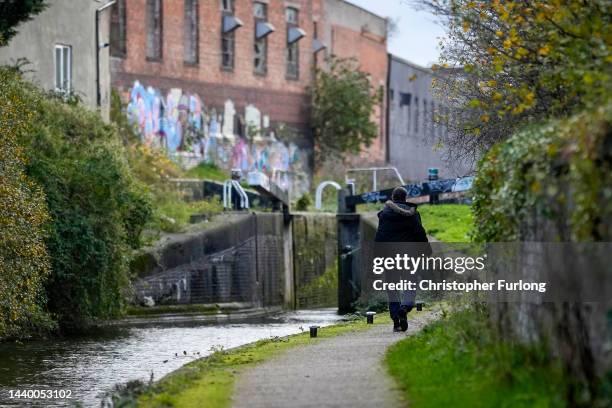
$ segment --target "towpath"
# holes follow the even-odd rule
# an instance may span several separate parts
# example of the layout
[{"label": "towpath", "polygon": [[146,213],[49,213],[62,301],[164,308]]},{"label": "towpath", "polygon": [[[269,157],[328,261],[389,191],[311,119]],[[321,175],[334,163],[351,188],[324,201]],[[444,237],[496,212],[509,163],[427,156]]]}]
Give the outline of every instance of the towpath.
[{"label": "towpath", "polygon": [[385,352],[390,345],[417,332],[430,321],[436,318],[437,313],[433,311],[414,312],[409,313],[409,327],[407,333],[393,333],[390,326],[385,324],[375,325],[369,329],[326,339],[312,344],[293,348],[284,353],[250,369],[239,376],[233,401],[236,408],[338,407],[356,408],[361,407],[395,408],[407,405],[396,388],[392,378],[388,375],[383,361]]}]

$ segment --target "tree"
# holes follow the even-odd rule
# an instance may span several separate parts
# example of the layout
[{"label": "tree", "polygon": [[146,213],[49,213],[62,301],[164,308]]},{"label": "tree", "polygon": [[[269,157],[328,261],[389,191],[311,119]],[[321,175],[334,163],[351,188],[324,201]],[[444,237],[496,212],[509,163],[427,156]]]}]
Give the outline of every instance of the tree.
[{"label": "tree", "polygon": [[5,0],[0,2],[0,47],[7,45],[9,41],[17,32],[16,27],[21,23],[30,19],[32,15],[35,15],[39,13],[46,7],[45,0]]},{"label": "tree", "polygon": [[[496,142],[508,138],[513,131],[527,123],[544,120],[550,117],[563,117],[587,107],[604,103],[611,93],[611,55],[612,32],[611,17],[612,3],[606,0],[556,0],[552,1],[526,0],[428,0],[424,6],[446,21],[449,36],[441,42],[442,53],[440,65],[432,67],[442,73],[435,85],[436,93],[446,98],[451,110],[449,115],[437,118],[447,123],[451,131],[444,143],[457,156],[478,154]],[[449,67],[462,69],[462,75],[444,75]]]},{"label": "tree", "polygon": [[358,70],[358,63],[353,59],[344,59],[333,57],[328,60],[328,69],[317,69],[313,87],[312,118],[317,149],[321,157],[340,157],[345,153],[359,153],[362,146],[369,146],[377,135],[377,126],[372,120],[375,106],[380,100],[380,96],[375,91],[367,74]]},{"label": "tree", "polygon": [[50,259],[45,243],[45,225],[50,219],[43,191],[26,173],[27,159],[25,153],[18,143],[18,139],[32,132],[31,122],[35,115],[31,102],[24,97],[22,90],[13,79],[14,73],[0,68],[0,135],[0,187],[0,340],[7,338],[27,337],[37,330],[43,331],[53,327],[51,320],[44,310],[44,283],[50,272]]}]

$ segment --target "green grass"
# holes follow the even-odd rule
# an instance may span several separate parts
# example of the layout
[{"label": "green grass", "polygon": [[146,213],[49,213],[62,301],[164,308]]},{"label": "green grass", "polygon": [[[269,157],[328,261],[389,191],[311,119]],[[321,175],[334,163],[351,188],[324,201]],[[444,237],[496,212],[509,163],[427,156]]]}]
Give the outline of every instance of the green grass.
[{"label": "green grass", "polygon": [[411,407],[420,408],[459,407],[563,407],[566,387],[561,368],[553,361],[549,361],[547,355],[543,350],[527,349],[521,346],[510,344],[495,336],[485,316],[473,311],[463,310],[442,319],[428,326],[420,333],[397,343],[388,350],[386,360],[389,371],[405,395]]},{"label": "green grass", "polygon": [[203,162],[198,165],[192,168],[186,172],[186,177],[193,178],[203,179],[215,181],[223,182],[229,178],[230,174],[226,171],[220,168],[212,163],[207,163]]},{"label": "green grass", "polygon": [[207,214],[209,218],[222,212],[223,208],[220,199],[216,197],[204,200],[190,202],[186,202],[170,193],[167,197],[156,203],[155,214],[154,219],[148,227],[156,231],[173,232],[181,232],[189,223],[191,214]]},{"label": "green grass", "polygon": [[[242,371],[297,346],[315,343],[327,338],[355,331],[362,330],[368,327],[363,318],[319,329],[319,337],[312,340],[307,332],[291,336],[259,341],[255,343],[227,351],[221,350],[217,351],[210,356],[191,363],[172,373],[153,385],[143,394],[138,397],[138,406],[147,407],[202,407],[204,400],[206,408],[221,408],[230,406],[235,380]],[[375,319],[376,324],[389,324],[389,318],[385,316],[380,316]]]},{"label": "green grass", "polygon": [[469,232],[471,231],[473,224],[473,217],[470,206],[458,204],[447,204],[431,205],[425,204],[418,207],[424,227],[428,234],[443,242],[470,242]]}]

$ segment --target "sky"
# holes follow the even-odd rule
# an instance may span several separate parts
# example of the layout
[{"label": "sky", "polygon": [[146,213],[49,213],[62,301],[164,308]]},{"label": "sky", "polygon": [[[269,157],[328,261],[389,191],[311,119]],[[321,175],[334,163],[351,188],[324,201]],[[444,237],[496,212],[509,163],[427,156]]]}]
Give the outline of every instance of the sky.
[{"label": "sky", "polygon": [[444,36],[444,29],[435,22],[435,16],[424,11],[416,10],[405,0],[349,0],[347,1],[383,17],[391,17],[397,24],[397,30],[389,41],[388,48],[390,53],[422,66],[429,66],[433,63],[437,62],[439,54],[438,45],[438,38]]}]

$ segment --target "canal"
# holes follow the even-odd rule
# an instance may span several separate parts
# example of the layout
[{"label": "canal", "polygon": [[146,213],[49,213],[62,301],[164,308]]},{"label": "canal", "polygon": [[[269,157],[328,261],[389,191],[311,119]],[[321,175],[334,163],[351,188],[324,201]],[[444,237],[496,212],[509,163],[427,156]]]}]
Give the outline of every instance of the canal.
[{"label": "canal", "polygon": [[[342,319],[334,309],[319,309],[278,314],[274,316],[224,324],[214,324],[198,322],[158,322],[130,327],[108,327],[86,337],[0,344],[0,406],[100,406],[102,395],[116,384],[138,379],[146,381],[152,376],[156,380],[187,363],[221,348],[228,349],[263,339],[299,333],[313,324],[324,326],[332,324]],[[10,399],[10,390],[68,390],[71,394],[71,400],[42,400],[38,401]]]}]

